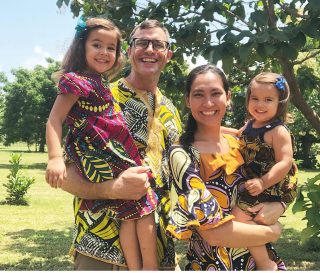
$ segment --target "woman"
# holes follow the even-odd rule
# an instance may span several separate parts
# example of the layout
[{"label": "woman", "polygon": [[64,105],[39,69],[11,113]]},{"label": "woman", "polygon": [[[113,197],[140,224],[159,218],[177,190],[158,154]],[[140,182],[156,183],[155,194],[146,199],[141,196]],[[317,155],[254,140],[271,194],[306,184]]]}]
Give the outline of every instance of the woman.
[{"label": "woman", "polygon": [[[191,112],[185,132],[180,139],[180,145],[171,146],[169,157],[170,166],[178,199],[176,206],[173,211],[167,232],[178,239],[189,239],[189,247],[187,255],[188,263],[185,270],[253,270],[257,267],[246,247],[261,245],[278,239],[281,231],[280,226],[276,221],[283,212],[281,204],[266,203],[251,210],[258,212],[255,220],[262,219],[261,211],[267,213],[273,223],[269,226],[263,225],[251,225],[233,221],[234,217],[231,213],[238,195],[238,184],[245,179],[239,167],[244,163],[239,150],[239,145],[237,139],[229,135],[222,134],[221,122],[225,114],[227,106],[230,102],[230,94],[227,79],[221,70],[211,65],[204,65],[193,69],[187,77],[186,88],[186,103]],[[280,270],[285,270],[285,266],[269,244],[268,251]]]}]

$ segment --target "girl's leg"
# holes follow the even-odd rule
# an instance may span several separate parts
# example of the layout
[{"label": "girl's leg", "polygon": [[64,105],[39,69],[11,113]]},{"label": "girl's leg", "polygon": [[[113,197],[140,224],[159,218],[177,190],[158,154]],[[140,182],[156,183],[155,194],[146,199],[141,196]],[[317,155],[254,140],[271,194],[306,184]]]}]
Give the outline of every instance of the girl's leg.
[{"label": "girl's leg", "polygon": [[131,221],[121,221],[120,232],[119,230],[120,241],[121,247],[128,266],[129,270],[141,270],[142,268],[141,256],[137,234],[137,220],[133,220]]},{"label": "girl's leg", "polygon": [[154,213],[152,213],[137,220],[137,231],[140,248],[141,253],[142,257],[142,270],[158,270],[158,263],[157,246],[156,223],[155,225]]},{"label": "girl's leg", "polygon": [[251,252],[250,253],[254,259],[257,267],[257,270],[261,270],[276,271],[278,268],[276,263],[269,258],[267,250],[265,245],[261,246],[250,247],[247,249]]},{"label": "girl's leg", "polygon": [[[250,253],[254,259],[258,270],[269,270],[269,271],[273,270],[277,270],[277,266],[276,263],[269,258],[268,253],[266,248],[263,244],[262,246],[249,247],[248,249]],[[236,221],[237,221],[250,224],[255,224],[255,222],[253,221],[251,216],[246,214],[246,213],[237,206],[235,206],[232,211],[232,214],[236,217]]]}]

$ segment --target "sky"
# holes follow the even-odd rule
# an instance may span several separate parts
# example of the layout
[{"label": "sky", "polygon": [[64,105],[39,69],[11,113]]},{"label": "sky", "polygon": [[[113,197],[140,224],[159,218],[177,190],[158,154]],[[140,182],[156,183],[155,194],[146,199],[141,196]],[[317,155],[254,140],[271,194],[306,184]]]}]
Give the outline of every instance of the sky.
[{"label": "sky", "polygon": [[21,67],[31,69],[37,64],[46,66],[45,58],[50,57],[56,60],[61,60],[68,48],[73,38],[75,31],[74,29],[78,19],[73,17],[69,7],[63,6],[60,10],[56,5],[57,0],[0,0],[1,5],[0,28],[1,41],[0,44],[0,72],[4,72],[11,81],[12,79],[11,69]]},{"label": "sky", "polygon": [[[56,5],[57,0],[0,0],[1,11],[0,22],[0,72],[4,72],[11,82],[14,78],[10,71],[21,67],[31,69],[37,64],[47,66],[46,59],[48,57],[61,61],[69,46],[75,34],[75,27],[78,19],[73,17],[69,7],[63,6],[60,10]],[[199,57],[198,64],[205,63],[204,59]],[[189,59],[189,65],[193,66],[190,61]]]}]

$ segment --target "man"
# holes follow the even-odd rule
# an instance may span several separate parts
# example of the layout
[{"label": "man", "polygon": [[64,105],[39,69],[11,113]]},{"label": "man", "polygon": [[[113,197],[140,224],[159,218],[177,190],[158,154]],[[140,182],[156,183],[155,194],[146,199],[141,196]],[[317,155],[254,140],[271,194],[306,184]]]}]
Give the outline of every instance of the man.
[{"label": "man", "polygon": [[[166,156],[168,148],[178,140],[181,130],[180,118],[176,109],[170,101],[160,93],[157,87],[161,72],[172,56],[170,48],[168,31],[162,24],[155,20],[147,20],[135,27],[130,36],[130,46],[128,50],[128,54],[131,64],[131,71],[129,75],[114,83],[111,88],[113,94],[123,114],[131,134],[139,148],[140,155],[148,164],[156,176],[157,190],[160,197],[160,204],[156,212],[157,232],[157,246],[160,268],[168,270],[175,268],[175,253],[172,239],[165,236],[165,228],[167,224],[170,207],[169,193],[170,189],[169,172]],[[75,257],[75,270],[126,270],[125,260],[120,246],[119,237],[120,222],[106,216],[104,212],[80,211],[79,209],[83,199],[131,199],[138,200],[146,193],[147,189],[146,181],[148,168],[144,167],[132,167],[123,172],[118,178],[102,183],[90,183],[78,175],[76,167],[71,165],[67,171],[68,178],[62,186],[64,190],[74,195],[75,231],[73,250]]]}]

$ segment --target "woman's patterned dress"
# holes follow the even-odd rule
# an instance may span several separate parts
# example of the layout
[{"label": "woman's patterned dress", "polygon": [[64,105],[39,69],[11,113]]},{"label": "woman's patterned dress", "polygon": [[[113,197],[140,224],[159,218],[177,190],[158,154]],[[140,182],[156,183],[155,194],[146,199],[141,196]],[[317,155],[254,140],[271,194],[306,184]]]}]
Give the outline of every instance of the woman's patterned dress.
[{"label": "woman's patterned dress", "polygon": [[[199,234],[196,229],[205,230],[212,229],[234,219],[231,211],[235,204],[238,196],[238,185],[244,178],[240,167],[243,162],[239,149],[239,145],[238,140],[229,135],[224,135],[228,142],[230,149],[228,153],[224,154],[211,154],[199,153],[193,146],[186,152],[181,146],[177,145],[172,146],[170,150],[169,159],[170,166],[174,180],[174,185],[179,198],[172,214],[170,222],[166,233],[179,239],[189,239],[189,244],[187,256],[188,262],[185,269],[192,271],[205,270],[226,270],[230,271],[239,270],[255,270],[255,263],[247,248],[229,248],[225,247],[211,246],[204,241]],[[272,247],[269,243],[267,246],[269,254],[277,264],[280,270],[285,270],[285,266]]]},{"label": "woman's patterned dress", "polygon": [[[70,162],[74,162],[81,173],[88,181],[96,183],[104,182],[117,177],[123,171],[132,166],[138,166],[142,165],[138,149],[125,123],[121,112],[115,112],[114,101],[107,82],[103,80],[102,76],[98,74],[83,74],[71,72],[63,75],[60,80],[59,87],[61,93],[69,93],[78,96],[79,98],[68,114],[66,119],[66,123],[69,129],[66,140],[65,147],[66,159]],[[81,205],[80,209],[84,210],[99,211],[104,208],[109,216],[121,220],[126,220],[137,219],[145,215],[149,214],[156,209],[158,202],[157,196],[150,187],[148,193],[144,197],[137,201],[129,200],[84,200]],[[154,182],[151,173],[149,173],[150,180]]]}]

